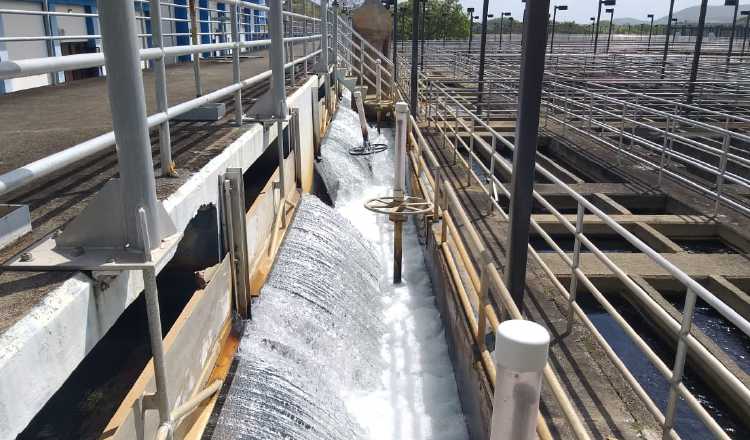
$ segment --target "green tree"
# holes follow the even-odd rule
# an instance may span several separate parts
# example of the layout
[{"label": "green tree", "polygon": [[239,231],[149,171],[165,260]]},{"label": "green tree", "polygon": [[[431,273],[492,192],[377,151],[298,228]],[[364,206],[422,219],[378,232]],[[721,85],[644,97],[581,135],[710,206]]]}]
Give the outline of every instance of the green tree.
[{"label": "green tree", "polygon": [[[469,19],[458,0],[427,0],[425,15],[425,26],[424,35],[427,40],[454,39],[468,38],[469,26]],[[411,39],[412,35],[412,22],[413,0],[410,0],[405,3],[399,2],[398,39]],[[422,10],[422,6],[420,3],[420,17]]]}]

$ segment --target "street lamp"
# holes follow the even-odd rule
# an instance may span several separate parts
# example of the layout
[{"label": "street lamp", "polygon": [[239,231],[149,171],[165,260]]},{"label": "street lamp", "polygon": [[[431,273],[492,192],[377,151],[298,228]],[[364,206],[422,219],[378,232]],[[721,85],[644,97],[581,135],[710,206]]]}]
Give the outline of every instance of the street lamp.
[{"label": "street lamp", "polygon": [[508,41],[512,41],[512,34],[514,18],[511,16],[509,19],[510,25]]},{"label": "street lamp", "polygon": [[[675,24],[674,28],[672,32],[672,45],[674,48],[674,45],[676,40],[677,26],[676,26],[678,19],[676,18],[672,18],[672,23]],[[668,38],[670,37],[668,33],[666,36]]]},{"label": "street lamp", "polygon": [[732,28],[730,36],[729,45],[727,55],[726,66],[726,70],[728,71],[733,49],[733,43],[735,35],[736,22],[739,5],[739,0],[725,0],[725,6],[734,6],[734,11],[732,17]]},{"label": "street lamp", "polygon": [[615,6],[617,0],[598,0],[598,11],[596,21],[596,27],[594,39],[594,54],[596,54],[597,50],[598,43],[599,27],[602,5],[607,6]]},{"label": "street lamp", "polygon": [[469,7],[468,9],[467,7],[467,12],[469,15],[470,20],[469,37],[469,51],[468,49],[469,54],[471,53],[473,34],[473,29],[474,13],[475,9],[473,7]]},{"label": "street lamp", "polygon": [[593,44],[594,36],[594,27],[595,17],[590,17],[590,26],[591,44]]},{"label": "street lamp", "polygon": [[558,10],[563,11],[568,10],[568,6],[566,5],[555,5],[554,7],[551,33],[550,50],[550,55],[553,51],[554,42],[555,30],[556,18],[556,14]]},{"label": "street lamp", "polygon": [[507,17],[511,17],[511,12],[502,12],[500,15],[500,21],[499,40],[499,44],[498,49],[501,50],[502,48],[503,25],[503,18],[507,16]]},{"label": "street lamp", "polygon": [[647,52],[651,51],[650,50],[650,46],[652,37],[653,25],[654,18],[654,14],[649,14],[648,13],[647,18],[650,18],[650,24],[649,35],[648,39]]},{"label": "street lamp", "polygon": [[613,25],[613,22],[614,8],[606,8],[605,12],[610,14],[609,28],[606,53],[608,53],[610,48],[611,37]]},{"label": "street lamp", "polygon": [[746,23],[744,32],[743,37],[743,44],[742,48],[741,57],[744,57],[746,41],[747,41],[748,31],[750,27],[750,10],[745,10],[740,12],[740,14],[747,17],[746,19]]}]

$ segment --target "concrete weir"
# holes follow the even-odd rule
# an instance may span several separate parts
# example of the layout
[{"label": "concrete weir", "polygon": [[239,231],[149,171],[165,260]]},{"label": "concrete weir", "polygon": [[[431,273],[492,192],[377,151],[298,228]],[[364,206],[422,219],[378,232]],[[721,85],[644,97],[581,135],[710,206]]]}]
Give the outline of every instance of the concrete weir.
[{"label": "concrete weir", "polygon": [[[41,301],[15,323],[0,334],[0,438],[15,437],[65,381],[80,362],[107,332],[118,318],[143,290],[143,280],[139,271],[126,271],[112,278],[104,278],[95,273],[73,273],[45,294]],[[194,393],[208,378],[206,369],[217,357],[222,339],[226,337],[230,318],[231,279],[226,257],[220,264],[205,271],[207,286],[193,297],[165,340],[172,404],[178,404]],[[203,207],[220,205],[222,196],[218,187],[219,175],[229,168],[248,170],[277,138],[276,126],[248,123],[235,130],[236,135],[222,140],[224,144],[205,166],[193,173],[160,202],[179,232],[185,231],[192,219]],[[318,99],[323,77],[312,76],[295,90],[287,99],[288,106],[299,113],[299,159],[292,151],[285,160],[286,187],[308,191],[312,188],[314,145],[314,130],[319,130],[328,116],[326,106]],[[278,171],[266,182],[246,216],[250,267],[262,271],[268,264],[268,248],[278,244],[277,218],[288,213],[285,203],[280,203],[273,181],[278,180]],[[105,438],[136,438],[134,429],[142,422],[131,415],[140,412],[141,404],[139,393],[130,393],[107,430]],[[141,391],[152,388],[150,374],[144,373],[136,385]],[[158,420],[156,415],[149,417],[147,412],[145,432],[155,433]],[[293,203],[298,192],[289,191],[289,201]],[[28,379],[33,370],[33,380]]]}]

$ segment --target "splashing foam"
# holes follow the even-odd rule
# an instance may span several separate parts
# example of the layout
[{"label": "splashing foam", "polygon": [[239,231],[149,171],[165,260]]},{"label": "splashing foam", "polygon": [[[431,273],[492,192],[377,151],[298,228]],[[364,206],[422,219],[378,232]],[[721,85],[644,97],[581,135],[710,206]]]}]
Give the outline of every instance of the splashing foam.
[{"label": "splashing foam", "polygon": [[393,227],[386,217],[364,210],[365,200],[390,193],[393,167],[392,135],[385,133],[372,141],[391,144],[390,151],[367,157],[351,157],[347,150],[362,139],[357,116],[350,108],[346,95],[322,147],[323,159],[318,166],[336,207],[332,210],[313,196],[304,196],[258,303],[253,309],[254,320],[247,323],[229,388],[215,422],[209,428],[211,438],[330,440],[382,439],[407,440],[459,440],[468,438],[442,328],[414,226],[405,223],[403,283],[395,287],[391,282]]}]

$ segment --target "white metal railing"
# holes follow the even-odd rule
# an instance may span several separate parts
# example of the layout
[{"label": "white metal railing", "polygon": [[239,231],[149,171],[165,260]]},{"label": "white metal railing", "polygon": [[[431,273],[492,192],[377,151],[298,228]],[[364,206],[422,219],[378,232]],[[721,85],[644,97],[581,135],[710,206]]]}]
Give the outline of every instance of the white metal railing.
[{"label": "white metal railing", "polygon": [[[529,252],[534,261],[542,268],[558,292],[569,304],[569,327],[575,316],[587,327],[603,348],[608,357],[618,369],[670,437],[678,438],[674,428],[677,397],[684,399],[688,406],[717,438],[729,438],[692,392],[687,389],[682,381],[685,359],[688,351],[698,353],[708,362],[717,378],[731,386],[739,400],[745,405],[750,404],[750,390],[717,358],[704,347],[690,332],[695,304],[695,300],[699,297],[716,310],[745,334],[750,334],[750,323],[712,293],[568,185],[547,169],[537,163],[536,171],[550,182],[562,189],[564,193],[574,199],[578,207],[575,221],[571,221],[535,190],[533,196],[574,238],[574,249],[572,255],[563,251],[550,235],[532,218],[530,226],[571,269],[571,285],[566,288],[533,247],[529,246]],[[427,121],[435,128],[436,135],[463,165],[473,181],[480,185],[502,217],[508,219],[498,201],[499,195],[510,198],[510,191],[495,175],[495,170],[502,169],[507,173],[512,173],[512,165],[496,151],[496,146],[502,145],[512,150],[516,147],[478,116],[447,89],[431,82],[429,96],[423,94],[422,98],[428,105],[425,111]],[[593,243],[583,231],[586,213],[592,214],[615,233],[645,255],[673,279],[685,287],[687,294],[681,322],[674,318]],[[628,291],[642,301],[660,322],[678,335],[678,345],[672,369],[667,365],[616,309],[580,266],[580,254],[585,248],[612,272]],[[578,304],[576,296],[579,283],[585,287],[671,385],[667,407],[662,411],[625,365]],[[484,141],[482,137],[491,137],[491,142]],[[481,169],[481,175],[477,174],[476,168]],[[476,133],[482,129],[482,136]],[[468,142],[462,134],[468,136]]]}]

